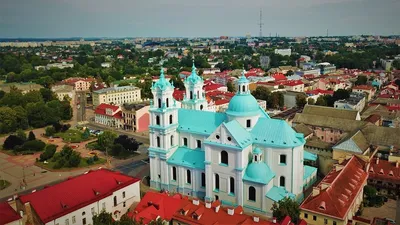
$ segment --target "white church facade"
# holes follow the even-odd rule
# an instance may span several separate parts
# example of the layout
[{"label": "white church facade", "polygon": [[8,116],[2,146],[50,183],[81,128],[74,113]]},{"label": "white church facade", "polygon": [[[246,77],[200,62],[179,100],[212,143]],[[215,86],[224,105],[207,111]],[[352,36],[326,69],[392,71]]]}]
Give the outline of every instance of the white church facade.
[{"label": "white church facade", "polygon": [[184,80],[186,93],[182,103],[182,108],[177,108],[177,103],[172,96],[174,89],[173,85],[166,80],[162,69],[159,80],[152,85],[153,100],[150,107],[150,124],[149,128],[150,144],[149,150],[150,164],[150,179],[151,187],[158,190],[166,190],[210,201],[220,200],[224,205],[234,206],[241,205],[247,211],[261,214],[270,215],[272,203],[286,197],[302,201],[305,184],[316,178],[317,169],[303,164],[305,138],[303,134],[297,133],[283,120],[271,119],[265,111],[261,109],[256,100],[250,93],[248,81],[243,73],[237,84],[237,93],[231,100],[225,113],[205,111],[208,107],[203,88],[203,79],[197,75],[194,65],[191,74]]}]

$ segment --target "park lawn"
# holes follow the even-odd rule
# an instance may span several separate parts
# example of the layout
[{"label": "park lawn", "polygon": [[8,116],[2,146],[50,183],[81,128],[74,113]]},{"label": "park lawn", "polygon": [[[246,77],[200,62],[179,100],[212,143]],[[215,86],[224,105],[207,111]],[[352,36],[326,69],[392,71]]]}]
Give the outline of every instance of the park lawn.
[{"label": "park lawn", "polygon": [[12,184],[8,181],[6,180],[0,180],[0,190],[2,190],[6,188],[10,185]]},{"label": "park lawn", "polygon": [[54,166],[57,162],[53,162],[51,159],[47,161],[49,163],[45,164],[42,162],[37,162],[41,167],[50,170],[63,170],[68,169],[83,168],[95,165],[100,165],[106,163],[106,159],[102,158],[99,157],[99,160],[93,162],[93,164],[88,165],[87,160],[89,158],[82,158],[78,167],[70,167],[66,165],[59,169],[55,169],[53,168]]},{"label": "park lawn", "polygon": [[86,149],[87,148],[91,150],[98,150],[102,151],[101,150],[98,144],[97,140],[92,142],[91,142],[86,145]]},{"label": "park lawn", "polygon": [[90,139],[94,137],[90,137],[87,139],[83,139],[82,136],[83,132],[79,130],[75,129],[70,129],[64,132],[59,132],[54,135],[55,137],[59,137],[63,139],[63,141],[73,143],[79,143],[83,141],[89,140]]}]

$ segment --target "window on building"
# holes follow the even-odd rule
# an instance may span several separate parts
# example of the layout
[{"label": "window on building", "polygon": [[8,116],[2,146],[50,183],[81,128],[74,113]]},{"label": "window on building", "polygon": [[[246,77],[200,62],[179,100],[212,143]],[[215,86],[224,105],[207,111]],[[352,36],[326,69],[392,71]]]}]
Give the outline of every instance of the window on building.
[{"label": "window on building", "polygon": [[114,207],[117,206],[117,196],[114,196],[114,200],[113,198],[114,203]]},{"label": "window on building", "polygon": [[304,218],[307,219],[308,218],[308,214],[306,213],[304,213]]},{"label": "window on building", "polygon": [[219,196],[217,195],[215,195],[215,200],[219,200]]},{"label": "window on building", "polygon": [[242,88],[242,92],[245,92],[245,85],[243,85]]},{"label": "window on building", "polygon": [[256,201],[256,189],[252,186],[249,187],[248,199],[251,201]]},{"label": "window on building", "polygon": [[66,225],[69,225],[69,219],[66,219],[65,222]]},{"label": "window on building", "polygon": [[333,221],[333,225],[337,225],[336,221]]},{"label": "window on building", "polygon": [[161,137],[157,137],[157,147],[160,148],[161,147],[160,138]]},{"label": "window on building", "polygon": [[171,114],[169,117],[169,124],[172,124],[173,122],[173,116]]},{"label": "window on building", "polygon": [[82,214],[83,217],[85,215],[85,211],[83,211]]},{"label": "window on building", "polygon": [[197,148],[201,148],[201,140],[197,140]]},{"label": "window on building", "polygon": [[161,108],[161,99],[159,97],[158,102],[158,107]]},{"label": "window on building", "polygon": [[171,147],[174,146],[174,137],[172,134],[170,137],[170,141]]},{"label": "window on building", "polygon": [[194,92],[190,91],[190,99],[193,99],[193,93]]},{"label": "window on building", "polygon": [[95,210],[93,206],[91,209],[91,214],[94,215],[95,214]]},{"label": "window on building", "polygon": [[230,193],[234,194],[235,192],[235,179],[232,177],[230,177]]},{"label": "window on building", "polygon": [[228,165],[228,153],[225,151],[221,151],[221,153],[220,157],[221,157],[220,161],[223,165],[224,164]]},{"label": "window on building", "polygon": [[203,105],[200,105],[200,110],[203,110]]},{"label": "window on building", "polygon": [[187,174],[186,178],[187,178],[186,182],[189,184],[191,184],[191,171],[189,170],[187,170]]},{"label": "window on building", "polygon": [[229,141],[233,140],[232,139],[232,138],[228,136],[227,139]]},{"label": "window on building", "polygon": [[169,107],[169,98],[167,98],[166,101],[166,106]]},{"label": "window on building", "polygon": [[122,192],[122,197],[125,198],[126,196],[125,191]]},{"label": "window on building", "polygon": [[280,178],[280,185],[281,187],[285,187],[285,178],[286,177],[282,176]]},{"label": "window on building", "polygon": [[126,202],[123,202],[123,207],[126,207]]},{"label": "window on building", "polygon": [[221,137],[218,135],[216,135],[216,139],[219,139]]},{"label": "window on building", "polygon": [[220,186],[220,184],[219,175],[217,174],[215,174],[215,189],[218,190],[219,190]]},{"label": "window on building", "polygon": [[176,181],[177,179],[177,174],[176,167],[172,167],[172,179]]},{"label": "window on building", "polygon": [[82,224],[85,225],[86,225],[86,218],[83,218],[82,220]]},{"label": "window on building", "polygon": [[328,219],[324,218],[324,224],[328,224]]},{"label": "window on building", "polygon": [[102,204],[102,209],[105,210],[106,210],[106,203],[104,201]]},{"label": "window on building", "polygon": [[251,127],[251,121],[249,118],[246,122],[246,127],[249,128]]},{"label": "window on building", "polygon": [[205,187],[206,185],[206,178],[205,173],[202,173],[201,176],[201,187]]},{"label": "window on building", "polygon": [[258,160],[258,156],[256,154],[255,156],[255,162],[259,161]]},{"label": "window on building", "polygon": [[76,216],[73,216],[72,219],[72,223],[75,224],[76,222]]},{"label": "window on building", "polygon": [[186,146],[188,145],[188,141],[187,138],[183,138],[183,145]]},{"label": "window on building", "polygon": [[282,154],[281,156],[280,154],[280,164],[286,164],[286,155]]},{"label": "window on building", "polygon": [[157,114],[156,119],[156,125],[160,125],[160,118]]},{"label": "window on building", "polygon": [[317,216],[314,215],[313,218],[314,222],[315,221],[317,220]]}]

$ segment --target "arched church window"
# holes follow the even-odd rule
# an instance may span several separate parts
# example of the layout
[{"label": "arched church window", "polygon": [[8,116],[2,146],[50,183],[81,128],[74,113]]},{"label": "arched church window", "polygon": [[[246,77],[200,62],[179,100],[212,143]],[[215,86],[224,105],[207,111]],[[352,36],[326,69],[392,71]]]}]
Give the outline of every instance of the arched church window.
[{"label": "arched church window", "polygon": [[176,167],[172,167],[172,178],[173,180],[177,180],[177,172]]},{"label": "arched church window", "polygon": [[219,176],[218,174],[215,174],[215,189],[219,190],[220,187]]},{"label": "arched church window", "polygon": [[245,92],[245,85],[243,85],[242,88],[242,92]]},{"label": "arched church window", "polygon": [[169,117],[169,123],[172,124],[173,122],[173,116],[171,114]]},{"label": "arched church window", "polygon": [[161,99],[159,97],[158,102],[158,107],[161,108]]},{"label": "arched church window", "polygon": [[156,125],[160,125],[160,118],[157,114],[156,119]]},{"label": "arched church window", "polygon": [[174,137],[175,136],[171,135],[170,140],[171,148],[174,144]]},{"label": "arched church window", "polygon": [[225,151],[221,151],[221,163],[224,164],[228,165],[228,153]]},{"label": "arched church window", "polygon": [[249,200],[252,201],[256,201],[256,189],[252,186],[250,186],[249,189],[249,194],[248,192],[249,198]]},{"label": "arched church window", "polygon": [[189,170],[187,170],[187,183],[190,184],[191,184],[191,171]]},{"label": "arched church window", "polygon": [[282,176],[280,178],[280,185],[281,187],[285,187],[285,178],[286,177]]},{"label": "arched church window", "polygon": [[193,99],[193,93],[194,92],[190,91],[190,99]]},{"label": "arched church window", "polygon": [[200,105],[200,110],[203,110],[203,105]]},{"label": "arched church window", "polygon": [[169,98],[167,98],[166,101],[166,106],[169,107]]},{"label": "arched church window", "polygon": [[157,137],[157,147],[160,148],[161,146],[160,141],[160,137]]}]

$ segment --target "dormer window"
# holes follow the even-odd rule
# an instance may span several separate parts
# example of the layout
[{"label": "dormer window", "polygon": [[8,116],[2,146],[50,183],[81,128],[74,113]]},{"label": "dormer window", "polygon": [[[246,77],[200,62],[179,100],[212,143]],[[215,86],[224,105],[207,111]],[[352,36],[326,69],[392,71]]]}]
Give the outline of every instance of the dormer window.
[{"label": "dormer window", "polygon": [[324,201],[323,200],[320,204],[319,209],[322,210],[326,210],[326,205]]}]

